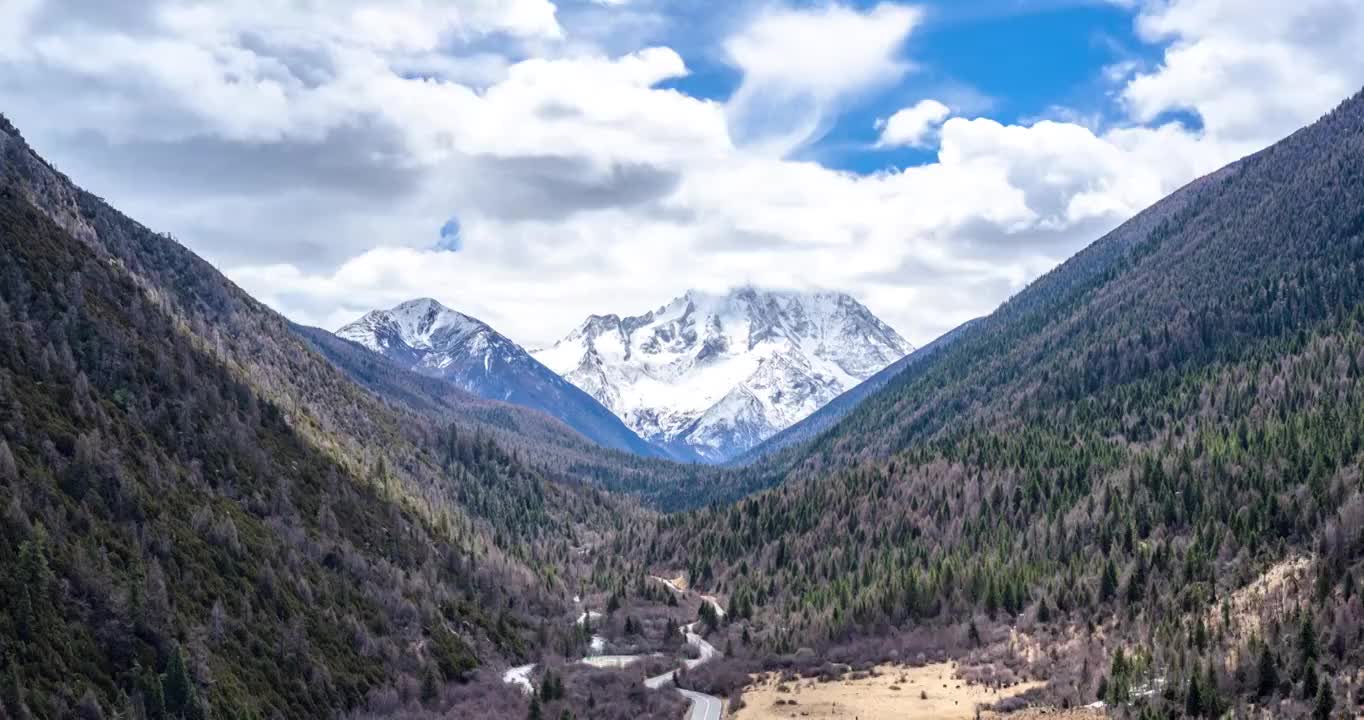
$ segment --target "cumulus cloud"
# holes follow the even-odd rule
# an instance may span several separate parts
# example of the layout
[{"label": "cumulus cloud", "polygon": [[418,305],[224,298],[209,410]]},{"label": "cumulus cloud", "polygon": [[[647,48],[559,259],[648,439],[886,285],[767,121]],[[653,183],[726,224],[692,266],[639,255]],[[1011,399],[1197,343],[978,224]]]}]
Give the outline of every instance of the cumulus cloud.
[{"label": "cumulus cloud", "polygon": [[[717,290],[737,283],[848,289],[917,343],[984,312],[1071,253],[1171,190],[1315,118],[1364,81],[1348,52],[1360,42],[1364,7],[1328,0],[1252,9],[1228,0],[1153,0],[1134,11],[1144,39],[1168,46],[1161,64],[1102,72],[1127,113],[1118,123],[1049,111],[1049,120],[1000,123],[946,95],[915,105],[886,120],[881,142],[938,147],[934,162],[859,175],[791,157],[852,102],[903,77],[915,67],[904,46],[922,18],[919,9],[892,3],[861,11],[840,4],[765,5],[711,48],[739,74],[738,89],[725,100],[702,99],[673,88],[690,73],[683,44],[579,31],[581,17],[640,12],[661,18],[660,3],[637,0],[621,7],[555,6],[546,0],[471,0],[315,3],[49,0],[0,2],[0,107],[64,170],[151,226],[171,231],[253,293],[298,320],[334,328],[369,309],[432,295],[531,345],[550,343],[590,313],[644,311],[693,286]],[[1204,121],[1197,130],[1162,120],[1170,110],[1195,111]]]},{"label": "cumulus cloud", "polygon": [[1137,22],[1140,33],[1147,41],[1170,44],[1160,66],[1135,75],[1121,95],[1135,119],[1147,123],[1168,111],[1183,110],[1197,113],[1207,131],[1216,137],[1262,143],[1284,135],[1318,117],[1324,109],[1359,90],[1364,81],[1364,65],[1359,62],[1359,48],[1364,41],[1364,8],[1355,0],[1306,0],[1249,4],[1235,0],[1155,0],[1145,3]]},{"label": "cumulus cloud", "polygon": [[946,105],[934,99],[925,99],[913,106],[899,110],[881,124],[882,131],[879,144],[884,147],[906,146],[915,147],[926,147],[932,135],[951,113],[951,109]]},{"label": "cumulus cloud", "polygon": [[779,155],[804,145],[819,135],[837,104],[867,91],[899,80],[911,67],[901,53],[904,42],[923,16],[921,10],[905,5],[883,3],[865,12],[838,4],[796,9],[778,7],[765,9],[748,26],[723,42],[726,58],[743,73],[743,82],[728,104],[731,130],[741,143],[762,148]]}]

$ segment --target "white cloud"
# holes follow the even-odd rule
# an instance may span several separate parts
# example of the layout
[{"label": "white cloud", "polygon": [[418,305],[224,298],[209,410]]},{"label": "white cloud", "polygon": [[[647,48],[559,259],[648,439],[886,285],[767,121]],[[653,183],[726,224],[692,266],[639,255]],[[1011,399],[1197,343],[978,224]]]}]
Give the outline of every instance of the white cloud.
[{"label": "white cloud", "polygon": [[10,57],[18,57],[29,28],[43,0],[8,0],[0,5],[0,61]]},{"label": "white cloud", "polygon": [[879,143],[883,147],[907,146],[914,147],[927,147],[933,133],[951,115],[951,109],[946,105],[934,99],[924,99],[915,105],[898,111],[882,123],[881,128],[882,132]]},{"label": "white cloud", "polygon": [[762,148],[771,153],[782,155],[816,138],[836,105],[865,92],[899,80],[912,66],[902,57],[903,44],[922,17],[920,9],[886,2],[864,12],[835,3],[806,9],[768,8],[741,31],[723,42],[727,60],[743,73],[743,83],[729,102],[731,129],[741,143]]},{"label": "white cloud", "polygon": [[[692,286],[716,289],[743,282],[782,287],[848,288],[919,343],[968,318],[982,313],[1081,245],[1195,176],[1231,159],[1174,126],[1096,134],[1078,125],[1049,122],[1020,126],[956,118],[944,123],[938,163],[868,176],[833,171],[811,162],[796,162],[740,152],[687,164],[679,185],[650,213],[603,209],[552,221],[481,218],[464,223],[465,249],[457,254],[382,247],[350,260],[337,271],[306,273],[289,266],[237,268],[232,276],[269,301],[287,305],[292,294],[308,296],[312,320],[338,326],[370,307],[393,304],[415,294],[430,294],[476,314],[531,345],[546,345],[590,313],[645,311]],[[1177,167],[1166,162],[1172,151],[1183,159]]]},{"label": "white cloud", "polygon": [[[590,313],[643,311],[695,285],[713,290],[740,283],[848,289],[919,344],[993,306],[1087,242],[1184,183],[1312,119],[1358,87],[1357,68],[1346,56],[1364,9],[1315,0],[1298,20],[1276,7],[1264,22],[1240,2],[1177,0],[1146,6],[1141,21],[1146,38],[1172,43],[1159,68],[1125,67],[1109,76],[1132,116],[1118,128],[1056,110],[1047,121],[1002,124],[942,93],[957,117],[926,101],[887,120],[882,142],[939,143],[935,163],[862,175],[789,158],[848,104],[912,70],[903,48],[921,13],[893,3],[862,12],[835,4],[795,10],[770,5],[721,44],[718,50],[744,77],[728,102],[706,101],[662,86],[689,73],[685,58],[663,42],[608,53],[558,24],[556,8],[545,0],[297,4],[250,0],[205,4],[145,0],[144,17],[117,25],[42,23],[60,0],[49,0],[29,13],[0,2],[0,21],[23,17],[23,45],[0,52],[0,105],[57,165],[148,224],[173,232],[252,292],[297,320],[335,327],[368,309],[427,294],[481,317],[528,345],[551,342]],[[1151,121],[1174,108],[1194,109],[1205,119],[1202,131]],[[452,215],[460,220],[462,251],[435,252],[439,229]],[[1315,43],[1304,28],[1329,21],[1332,33]]]},{"label": "white cloud", "polygon": [[1312,121],[1337,102],[1359,90],[1364,81],[1364,64],[1359,62],[1359,48],[1364,45],[1364,7],[1356,0],[1295,0],[1291,2],[1246,3],[1242,0],[1151,0],[1145,4],[1137,24],[1141,35],[1151,42],[1171,43],[1160,66],[1133,78],[1121,94],[1135,119],[1145,123],[1170,110],[1196,111],[1210,136],[1239,141],[1268,142]]}]

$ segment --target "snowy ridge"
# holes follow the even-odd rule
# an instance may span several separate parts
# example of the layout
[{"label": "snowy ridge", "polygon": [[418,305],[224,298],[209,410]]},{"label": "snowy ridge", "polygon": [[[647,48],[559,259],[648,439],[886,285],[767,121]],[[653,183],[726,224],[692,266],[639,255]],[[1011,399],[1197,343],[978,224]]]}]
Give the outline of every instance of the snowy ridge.
[{"label": "snowy ridge", "polygon": [[430,298],[408,301],[390,309],[373,311],[338,330],[335,334],[388,357],[407,369],[444,380],[480,397],[531,407],[555,417],[602,446],[658,457],[664,454],[639,438],[606,408],[531,357],[523,348],[481,321],[447,308]]},{"label": "snowy ridge", "polygon": [[535,357],[617,414],[638,435],[677,454],[717,463],[736,456],[814,412],[835,397],[913,351],[914,347],[849,295],[833,292],[801,293],[743,287],[721,295],[691,291],[654,311],[638,316],[597,315],[590,318],[554,346],[537,352]]},{"label": "snowy ridge", "polygon": [[410,347],[431,350],[436,346],[435,337],[462,336],[472,332],[491,331],[489,327],[479,321],[446,308],[431,298],[424,298],[403,303],[388,311],[372,311],[359,320],[339,330],[337,334],[342,337],[359,343],[374,351],[381,352],[396,338]]}]

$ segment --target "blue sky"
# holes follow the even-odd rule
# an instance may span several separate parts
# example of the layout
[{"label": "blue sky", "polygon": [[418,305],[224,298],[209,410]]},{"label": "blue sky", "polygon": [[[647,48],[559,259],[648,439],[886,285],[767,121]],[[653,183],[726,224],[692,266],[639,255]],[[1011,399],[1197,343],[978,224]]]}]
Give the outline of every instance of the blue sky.
[{"label": "blue sky", "polygon": [[0,107],[55,164],[147,225],[174,234],[255,295],[298,321],[335,328],[371,309],[425,296],[480,318],[528,346],[551,344],[592,313],[638,314],[693,289],[720,291],[738,285],[849,291],[918,345],[992,308],[1041,274],[1176,188],[1308,124],[1364,85],[1364,5],[1355,0],[1256,3],[1243,0],[377,0],[128,0],[91,11],[90,0],[0,1]]},{"label": "blue sky", "polygon": [[[926,11],[924,19],[902,51],[916,66],[900,83],[869,95],[840,114],[824,136],[801,154],[829,166],[861,173],[930,162],[935,150],[910,148],[876,149],[877,121],[925,97],[948,97],[948,103],[970,114],[982,113],[1007,124],[1055,116],[1059,107],[1084,118],[1106,121],[1121,117],[1121,111],[1104,76],[1104,68],[1126,61],[1148,66],[1158,64],[1165,46],[1142,41],[1135,32],[1136,9],[1114,3],[1067,0],[934,0],[917,4]],[[691,75],[663,84],[694,96],[723,101],[733,93],[741,81],[741,74],[702,45],[686,57]],[[860,0],[847,5],[868,10],[880,3]],[[681,19],[672,29],[686,30],[689,24]]]}]

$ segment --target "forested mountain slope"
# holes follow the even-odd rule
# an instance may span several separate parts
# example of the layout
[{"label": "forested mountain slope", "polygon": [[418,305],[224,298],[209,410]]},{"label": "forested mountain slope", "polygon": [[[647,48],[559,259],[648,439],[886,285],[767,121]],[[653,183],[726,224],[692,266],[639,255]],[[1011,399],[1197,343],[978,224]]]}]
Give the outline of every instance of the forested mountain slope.
[{"label": "forested mountain slope", "polygon": [[564,614],[571,546],[639,524],[639,512],[600,494],[553,484],[472,426],[444,422],[376,398],[311,350],[278,315],[256,302],[172,239],[154,234],[77,187],[32,153],[12,126],[0,119],[0,425],[0,583],[0,636],[8,639],[0,663],[1,705],[9,717],[162,717],[314,717],[361,705],[380,691],[410,703],[481,666],[521,658],[547,639],[543,619]]},{"label": "forested mountain slope", "polygon": [[[648,560],[688,565],[697,581],[730,594],[737,613],[768,619],[764,641],[776,649],[814,637],[836,638],[903,624],[1026,615],[1060,626],[1103,628],[1085,642],[1103,648],[1104,668],[1073,669],[1061,697],[1088,703],[1103,686],[1111,702],[1126,703],[1138,681],[1167,683],[1159,702],[1187,702],[1202,716],[1208,701],[1273,703],[1277,714],[1299,714],[1326,691],[1328,701],[1354,693],[1364,662],[1364,614],[1360,606],[1364,521],[1360,466],[1364,442],[1364,97],[1356,96],[1311,127],[1177,192],[1039,280],[930,361],[912,365],[813,444],[786,484],[734,506],[665,518]],[[1254,605],[1248,618],[1226,600],[1273,565],[1302,558],[1306,587],[1280,604]]]}]

